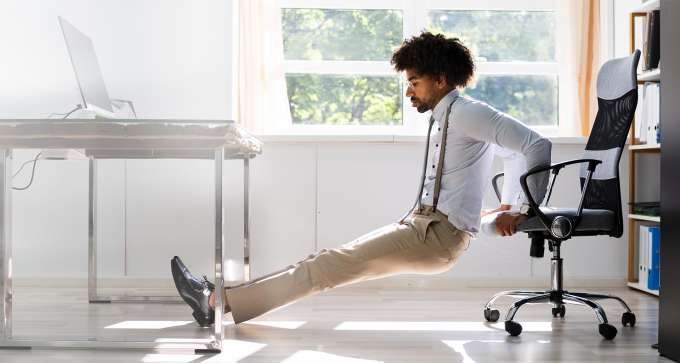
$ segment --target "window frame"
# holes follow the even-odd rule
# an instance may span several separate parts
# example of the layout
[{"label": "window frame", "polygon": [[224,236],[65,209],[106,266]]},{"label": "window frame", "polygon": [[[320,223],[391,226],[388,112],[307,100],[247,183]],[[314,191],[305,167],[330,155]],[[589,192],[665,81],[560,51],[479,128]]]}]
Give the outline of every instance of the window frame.
[{"label": "window frame", "polygon": [[[458,0],[454,1],[448,0],[280,0],[281,8],[355,9],[366,10],[384,10],[388,9],[402,11],[403,25],[402,33],[404,39],[419,34],[421,29],[427,29],[429,10],[440,10],[557,11],[557,0],[515,0],[511,2],[504,0]],[[560,59],[560,52],[557,51],[555,62],[528,62],[524,61],[510,62],[476,62],[476,75],[547,75],[556,76],[558,80],[558,116],[557,125],[530,126],[546,136],[557,136],[569,134],[570,126],[563,116],[562,95],[566,94],[564,89],[565,83],[559,81],[564,68]],[[378,126],[330,125],[296,125],[292,123],[283,126],[283,134],[338,134],[342,135],[361,134],[421,135],[426,133],[428,116],[417,112],[410,104],[402,89],[402,124],[397,126],[393,125]],[[323,61],[284,60],[284,73],[343,75],[397,76],[388,61]],[[556,25],[555,42],[559,40],[560,27]]]}]

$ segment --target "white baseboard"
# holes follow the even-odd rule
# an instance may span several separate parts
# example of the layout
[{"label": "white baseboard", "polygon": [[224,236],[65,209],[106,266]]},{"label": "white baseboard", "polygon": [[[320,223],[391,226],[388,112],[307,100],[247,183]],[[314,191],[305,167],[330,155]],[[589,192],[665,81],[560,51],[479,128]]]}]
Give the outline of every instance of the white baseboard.
[{"label": "white baseboard", "polygon": [[[424,276],[400,276],[393,278],[363,282],[360,286],[375,288],[404,288],[415,287],[419,288],[444,289],[453,287],[460,288],[506,288],[511,289],[534,288],[541,290],[550,288],[550,282],[544,278],[509,278],[505,279],[493,278],[474,278],[448,277]],[[627,286],[624,278],[564,278],[564,288],[568,290],[571,287],[575,288],[622,287]]]},{"label": "white baseboard", "polygon": [[[357,288],[365,287],[370,288],[403,288],[444,289],[453,287],[462,288],[534,288],[545,289],[549,288],[549,281],[544,278],[509,278],[505,279],[493,278],[472,278],[428,276],[399,276],[389,278],[363,282],[356,285]],[[99,278],[98,283],[99,288],[125,288],[138,289],[142,288],[159,289],[174,289],[173,280],[165,278],[116,277],[118,278]],[[68,277],[64,278],[14,278],[13,287],[48,287],[71,288],[87,288],[87,278],[77,278]],[[564,286],[567,291],[570,287],[579,288],[618,287],[626,287],[626,282],[624,278],[565,278]],[[238,284],[242,281],[226,282],[227,286]]]}]

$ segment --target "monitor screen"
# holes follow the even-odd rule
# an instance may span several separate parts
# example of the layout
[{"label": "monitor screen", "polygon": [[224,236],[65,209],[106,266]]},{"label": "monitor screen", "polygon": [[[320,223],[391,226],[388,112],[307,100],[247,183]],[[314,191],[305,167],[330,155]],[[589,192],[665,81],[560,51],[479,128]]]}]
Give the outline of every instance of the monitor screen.
[{"label": "monitor screen", "polygon": [[90,38],[78,30],[71,24],[61,17],[58,17],[59,21],[79,87],[85,108],[92,110],[103,116],[112,117],[114,112],[111,103],[97,59],[93,43]]}]

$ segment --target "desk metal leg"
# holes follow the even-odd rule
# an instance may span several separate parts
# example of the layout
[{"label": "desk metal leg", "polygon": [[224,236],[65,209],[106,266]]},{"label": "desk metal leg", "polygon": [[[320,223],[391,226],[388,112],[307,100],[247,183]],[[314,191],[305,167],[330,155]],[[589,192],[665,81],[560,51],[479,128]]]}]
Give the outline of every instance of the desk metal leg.
[{"label": "desk metal leg", "polygon": [[12,170],[12,165],[11,150],[4,149],[0,151],[0,272],[1,276],[0,283],[0,345],[5,345],[4,343],[12,337],[12,262],[11,224]]},{"label": "desk metal leg", "polygon": [[99,299],[98,295],[97,278],[97,231],[96,227],[97,211],[97,186],[96,179],[97,177],[96,162],[95,158],[89,158],[89,198],[88,229],[88,297],[90,302],[110,302],[103,299]]},{"label": "desk metal leg", "polygon": [[[155,341],[115,340],[101,340],[96,337],[81,337],[69,339],[56,338],[52,340],[38,340],[12,337],[12,279],[11,206],[11,179],[12,169],[11,150],[0,149],[0,311],[0,349],[61,348],[116,349],[161,349],[159,343]],[[96,162],[91,158],[89,176],[90,187],[89,196],[89,262],[88,297],[100,303],[103,299],[97,295],[96,240]],[[224,285],[222,274],[223,247],[222,210],[222,161],[224,157],[224,149],[218,149],[215,153],[215,158],[220,161],[215,163],[216,175],[215,181],[216,187],[215,270],[216,282],[217,287],[221,289]],[[184,350],[204,345],[207,349],[196,349],[197,351],[212,352],[220,352],[223,338],[222,314],[217,313],[213,339],[191,339],[174,349]],[[217,294],[217,311],[223,311],[223,302],[221,298],[221,294]]]},{"label": "desk metal leg", "polygon": [[[215,248],[214,255],[215,261],[215,295],[216,299],[215,303],[214,336],[214,340],[211,347],[207,352],[214,353],[220,352],[224,335],[223,334],[223,326],[222,322],[224,307],[224,303],[222,295],[224,288],[223,263],[224,259],[224,238],[223,227],[224,223],[223,208],[223,174],[224,152],[224,148],[217,148],[215,151],[215,183],[214,187],[215,205]],[[197,350],[197,352],[206,352],[205,350]]]}]

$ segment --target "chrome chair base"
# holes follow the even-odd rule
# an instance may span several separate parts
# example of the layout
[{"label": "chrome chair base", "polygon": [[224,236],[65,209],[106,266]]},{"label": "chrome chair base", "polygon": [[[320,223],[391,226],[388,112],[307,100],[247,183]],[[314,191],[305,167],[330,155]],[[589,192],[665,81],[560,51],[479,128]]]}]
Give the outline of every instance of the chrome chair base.
[{"label": "chrome chair base", "polygon": [[550,241],[550,245],[553,256],[551,260],[552,264],[551,273],[551,289],[544,291],[533,291],[513,290],[500,292],[494,295],[486,304],[484,310],[484,316],[487,322],[497,322],[501,316],[499,310],[491,308],[495,301],[501,297],[507,296],[519,299],[511,305],[505,317],[505,329],[511,336],[518,336],[522,330],[522,326],[513,319],[520,308],[527,304],[552,304],[552,316],[563,318],[566,313],[566,304],[580,305],[590,307],[594,312],[599,322],[599,332],[605,339],[610,340],[616,336],[618,330],[609,323],[605,311],[597,301],[611,299],[620,303],[626,311],[622,315],[621,321],[623,326],[635,326],[635,316],[624,300],[617,296],[583,292],[570,292],[563,289],[562,260],[560,256],[560,246],[559,242]]}]

